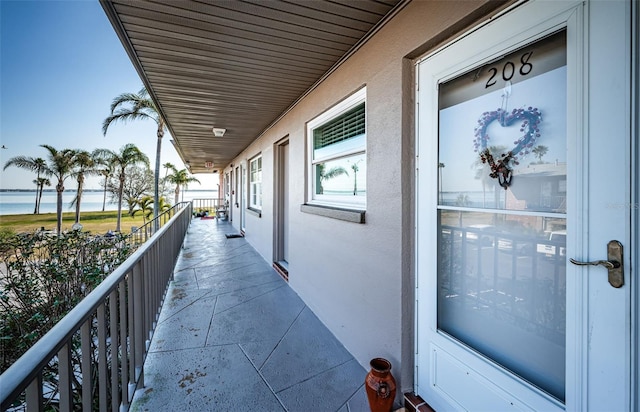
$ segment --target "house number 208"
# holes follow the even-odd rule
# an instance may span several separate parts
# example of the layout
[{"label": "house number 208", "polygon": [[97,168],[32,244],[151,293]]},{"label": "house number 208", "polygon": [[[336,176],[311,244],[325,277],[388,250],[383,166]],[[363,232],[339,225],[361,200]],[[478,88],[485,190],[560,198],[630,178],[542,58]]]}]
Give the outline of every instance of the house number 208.
[{"label": "house number 208", "polygon": [[[533,66],[529,61],[534,51],[524,53],[520,57],[520,66],[518,70],[520,75],[525,76],[529,74],[532,70]],[[512,61],[508,61],[503,64],[502,70],[502,78],[505,82],[511,80],[516,73],[516,65]],[[497,83],[496,77],[500,71],[495,67],[491,67],[488,71],[492,74],[485,84],[485,88],[489,88]]]}]

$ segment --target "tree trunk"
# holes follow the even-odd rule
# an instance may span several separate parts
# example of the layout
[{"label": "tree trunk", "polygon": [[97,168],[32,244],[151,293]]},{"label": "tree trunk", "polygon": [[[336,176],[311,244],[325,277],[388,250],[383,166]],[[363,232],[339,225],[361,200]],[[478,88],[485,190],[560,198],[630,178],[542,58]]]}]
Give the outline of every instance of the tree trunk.
[{"label": "tree trunk", "polygon": [[43,193],[44,183],[45,182],[41,183],[39,189],[39,193],[37,203],[37,214],[41,213],[40,212],[41,198]]},{"label": "tree trunk", "polygon": [[354,170],[354,186],[353,195],[356,196],[357,194],[357,173],[355,169]]},{"label": "tree trunk", "polygon": [[156,160],[155,165],[154,178],[154,232],[159,229],[158,225],[158,221],[156,218],[159,214],[159,176],[161,164],[160,158],[161,154],[161,150],[162,138],[164,134],[163,123],[160,121],[158,122],[157,139]]},{"label": "tree trunk", "polygon": [[175,189],[174,196],[174,207],[179,202],[179,198],[180,188],[179,184],[177,184]]},{"label": "tree trunk", "polygon": [[34,214],[37,214],[38,212],[38,195],[40,184],[39,179],[37,180],[38,184],[37,182],[36,198],[35,201]]},{"label": "tree trunk", "polygon": [[121,226],[121,217],[122,205],[123,191],[125,179],[124,168],[121,170],[120,179],[119,177],[120,182],[118,190],[118,206],[117,219],[116,232],[120,232]]},{"label": "tree trunk", "polygon": [[103,202],[102,209],[103,213],[105,210],[106,200],[107,186],[108,182],[108,178],[109,177],[105,176],[104,186],[103,195]]},{"label": "tree trunk", "polygon": [[79,175],[78,180],[78,187],[76,197],[76,204],[75,219],[75,223],[78,224],[80,220],[80,210],[81,200],[83,188],[83,183],[84,177]]},{"label": "tree trunk", "polygon": [[63,200],[62,196],[64,189],[63,183],[62,180],[59,180],[56,186],[57,196],[57,227],[56,225],[57,231],[57,235],[59,236],[61,235],[62,217],[62,206]]}]

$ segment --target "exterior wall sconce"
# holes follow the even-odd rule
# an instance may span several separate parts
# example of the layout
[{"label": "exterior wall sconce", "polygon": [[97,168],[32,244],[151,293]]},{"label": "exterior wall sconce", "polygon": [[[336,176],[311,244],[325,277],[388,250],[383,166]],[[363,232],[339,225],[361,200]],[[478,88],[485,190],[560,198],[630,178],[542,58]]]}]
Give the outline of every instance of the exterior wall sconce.
[{"label": "exterior wall sconce", "polygon": [[214,127],[212,130],[213,133],[215,137],[223,137],[227,129]]}]

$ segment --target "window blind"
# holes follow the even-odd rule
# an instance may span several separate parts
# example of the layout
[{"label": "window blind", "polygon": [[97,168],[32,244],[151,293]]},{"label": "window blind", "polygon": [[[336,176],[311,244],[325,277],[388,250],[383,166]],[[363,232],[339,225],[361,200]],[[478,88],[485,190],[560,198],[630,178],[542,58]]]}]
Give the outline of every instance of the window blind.
[{"label": "window blind", "polygon": [[365,104],[362,103],[349,111],[314,129],[314,149],[318,149],[346,140],[359,135],[365,134],[366,130],[365,125]]}]

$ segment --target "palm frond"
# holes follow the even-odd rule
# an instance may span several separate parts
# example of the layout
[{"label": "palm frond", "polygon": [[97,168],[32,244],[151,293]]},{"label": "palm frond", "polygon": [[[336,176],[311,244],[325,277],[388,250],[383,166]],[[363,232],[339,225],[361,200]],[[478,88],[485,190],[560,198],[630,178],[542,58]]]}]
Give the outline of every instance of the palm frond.
[{"label": "palm frond", "polygon": [[133,111],[122,109],[109,116],[103,121],[102,130],[105,136],[108,128],[112,123],[117,122],[122,122],[126,124],[130,121],[135,120],[150,119],[156,121],[154,117],[144,112],[137,111]]},{"label": "palm frond", "polygon": [[323,177],[326,179],[331,179],[343,174],[348,176],[348,174],[347,170],[342,167],[334,167],[329,170],[325,172]]},{"label": "palm frond", "polygon": [[15,166],[24,169],[35,170],[35,159],[31,157],[23,156],[17,156],[10,159],[5,163],[3,170],[5,170],[11,166]]},{"label": "palm frond", "polygon": [[131,93],[122,93],[115,98],[112,102],[110,108],[111,113],[113,114],[117,108],[121,105],[129,103],[133,104],[137,101],[141,99],[141,97],[139,94]]}]

